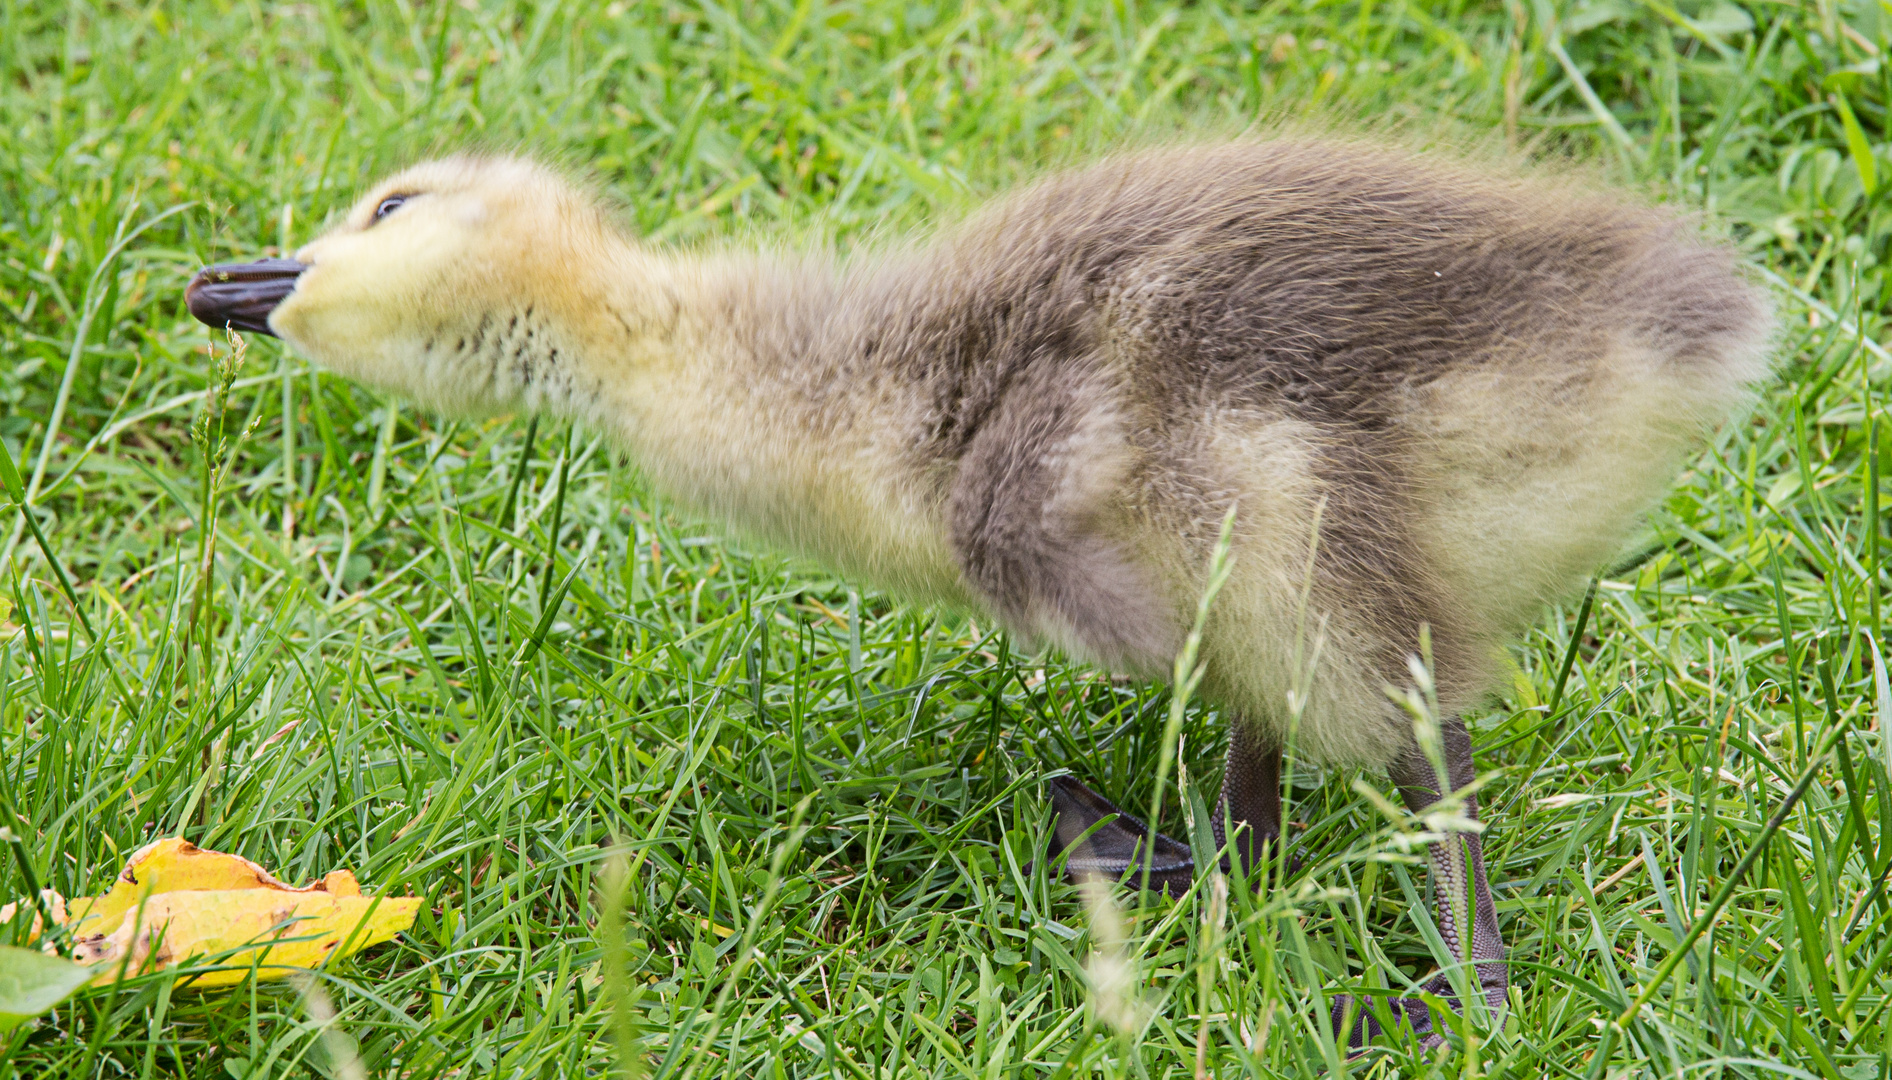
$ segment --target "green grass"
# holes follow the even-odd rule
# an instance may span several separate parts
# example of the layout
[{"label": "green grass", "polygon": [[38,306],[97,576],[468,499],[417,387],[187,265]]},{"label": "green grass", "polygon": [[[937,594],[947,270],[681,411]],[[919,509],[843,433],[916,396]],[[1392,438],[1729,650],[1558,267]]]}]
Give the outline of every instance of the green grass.
[{"label": "green grass", "polygon": [[[4,1069],[14,1076],[564,1076],[631,1068],[648,1077],[1129,1077],[1379,1075],[1886,1077],[1892,799],[1875,483],[1892,468],[1892,431],[1876,430],[1892,362],[1875,343],[1887,292],[1889,11],[1873,3],[1277,3],[1256,7],[986,3],[261,4],[0,3],[0,438],[33,484],[30,510],[51,554],[0,504],[0,810],[38,879],[71,896],[102,889],[139,844],[176,832],[306,880],[336,866],[427,899],[413,932],[322,974],[335,1019],[282,983],[204,995],[153,977],[86,994],[4,1039]],[[1605,574],[1580,641],[1575,610],[1553,613],[1519,649],[1508,695],[1474,717],[1493,829],[1486,851],[1519,986],[1498,1030],[1470,1027],[1443,1058],[1395,1044],[1343,1066],[1322,1024],[1330,994],[1425,977],[1437,963],[1411,913],[1424,876],[1351,775],[1296,766],[1289,814],[1305,867],[1265,895],[1123,905],[1121,937],[1095,926],[1075,890],[1028,867],[1045,838],[1041,777],[1061,768],[1145,806],[1170,704],[1166,691],[1015,651],[988,626],[864,593],[676,515],[593,432],[513,421],[451,425],[327,376],[258,339],[220,394],[226,347],[182,314],[182,283],[203,262],[264,255],[307,238],[373,174],[441,147],[516,146],[592,169],[644,231],[670,240],[862,234],[925,222],[1046,163],[1174,126],[1218,131],[1313,106],[1500,133],[1718,214],[1778,285],[1784,378],[1697,460],[1629,557]],[[1617,1025],[1809,763],[1817,779],[1684,964]],[[1220,725],[1192,706],[1181,729],[1187,780],[1214,778]],[[1124,977],[1095,1001],[1084,967],[1100,939]],[[1837,724],[1842,753],[1808,762]],[[8,862],[0,895],[26,888]]]}]

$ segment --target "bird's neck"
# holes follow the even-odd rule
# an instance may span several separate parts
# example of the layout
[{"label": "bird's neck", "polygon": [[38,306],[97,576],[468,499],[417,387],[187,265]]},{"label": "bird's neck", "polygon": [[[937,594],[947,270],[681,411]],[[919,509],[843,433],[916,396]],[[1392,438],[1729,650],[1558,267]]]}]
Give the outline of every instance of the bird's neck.
[{"label": "bird's neck", "polygon": [[587,377],[575,381],[574,412],[617,436],[659,490],[737,530],[921,600],[959,600],[958,573],[946,545],[942,500],[928,464],[913,460],[916,389],[856,353],[851,323],[869,317],[829,260],[745,256],[677,257],[630,251],[621,255],[581,359]]}]

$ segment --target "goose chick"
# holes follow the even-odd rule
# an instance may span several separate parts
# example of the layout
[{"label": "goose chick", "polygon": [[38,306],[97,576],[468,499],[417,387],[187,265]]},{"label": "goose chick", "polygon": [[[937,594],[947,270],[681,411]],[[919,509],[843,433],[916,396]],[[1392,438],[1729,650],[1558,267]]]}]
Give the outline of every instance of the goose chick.
[{"label": "goose chick", "polygon": [[[1415,809],[1473,781],[1471,742],[1459,715],[1492,686],[1494,653],[1616,551],[1703,431],[1731,413],[1765,372],[1770,313],[1729,252],[1670,215],[1561,183],[1340,141],[1257,141],[1122,156],[1023,188],[937,237],[856,257],[673,254],[626,237],[593,199],[548,170],[522,160],[458,158],[417,166],[378,184],[335,229],[286,260],[206,269],[188,291],[199,319],[273,332],[328,369],[451,413],[549,409],[612,432],[662,490],[745,531],[907,597],[990,612],[1015,633],[1129,673],[1160,675],[1182,641],[1227,509],[1236,507],[1232,572],[1205,626],[1203,692],[1231,721],[1230,753],[1213,829],[1223,857],[1246,867],[1280,827],[1279,755],[1290,735],[1310,759],[1386,769]],[[1119,875],[1148,861],[1154,881],[1176,891],[1193,878],[1191,854],[1068,777],[1052,784],[1071,868]],[[1433,845],[1439,928],[1497,1006],[1505,997],[1504,956],[1475,832]],[[1449,775],[1437,775],[1384,691],[1405,684],[1423,633],[1430,635]],[[1433,1019],[1418,999],[1397,1000],[1392,1013],[1433,1039]]]}]

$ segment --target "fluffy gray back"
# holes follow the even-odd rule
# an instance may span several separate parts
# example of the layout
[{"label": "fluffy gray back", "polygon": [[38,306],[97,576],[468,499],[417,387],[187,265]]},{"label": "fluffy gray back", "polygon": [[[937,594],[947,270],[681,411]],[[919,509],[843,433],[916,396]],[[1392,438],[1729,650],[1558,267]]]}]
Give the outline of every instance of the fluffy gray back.
[{"label": "fluffy gray back", "polygon": [[[1493,490],[1539,491],[1598,439],[1647,440],[1651,466],[1559,551],[1557,535],[1521,531],[1505,557],[1563,567],[1601,558],[1666,483],[1680,438],[1725,415],[1764,371],[1768,310],[1731,253],[1675,214],[1554,182],[1346,142],[1250,142],[1131,155],[1037,183],[988,207],[931,244],[850,263],[820,350],[863,378],[900,384],[914,482],[936,485],[966,582],[1015,626],[1125,668],[1164,669],[1186,622],[1205,549],[1228,502],[1278,499],[1311,483],[1320,503],[1317,601],[1368,643],[1346,658],[1398,682],[1421,625],[1431,626],[1444,685],[1474,691],[1494,636],[1514,631],[1573,575],[1562,569],[1510,588],[1452,550],[1495,538],[1438,534],[1462,527],[1429,505],[1459,490],[1436,475],[1478,455],[1434,432],[1482,413],[1520,418],[1492,432],[1490,459],[1519,459]],[[1271,478],[1204,463],[1201,448],[1221,426],[1289,427],[1307,451],[1305,476]],[[1654,387],[1674,425],[1619,400]],[[1568,483],[1591,486],[1610,459],[1594,456]],[[1250,626],[1258,640],[1280,640],[1282,630]],[[1179,550],[1150,533],[1176,532]]]}]

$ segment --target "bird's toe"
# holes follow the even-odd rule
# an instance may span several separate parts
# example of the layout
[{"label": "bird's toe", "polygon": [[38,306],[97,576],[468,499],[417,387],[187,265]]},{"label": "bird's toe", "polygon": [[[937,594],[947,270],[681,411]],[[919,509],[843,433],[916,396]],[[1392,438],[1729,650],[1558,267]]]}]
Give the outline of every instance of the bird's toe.
[{"label": "bird's toe", "polygon": [[[1422,997],[1390,997],[1384,999],[1385,1015],[1382,1019],[1377,1002],[1371,999],[1342,995],[1334,999],[1330,1020],[1337,1041],[1344,1037],[1350,1054],[1361,1052],[1373,1040],[1386,1033],[1387,1024],[1410,1031],[1423,1049],[1429,1051],[1445,1043],[1443,1018],[1434,1016],[1434,1008]],[[1424,985],[1423,990],[1455,1013],[1461,1011],[1461,1005],[1449,981],[1442,974]],[[1494,1012],[1504,1005],[1504,990],[1500,985],[1486,989],[1488,1004]]]}]

